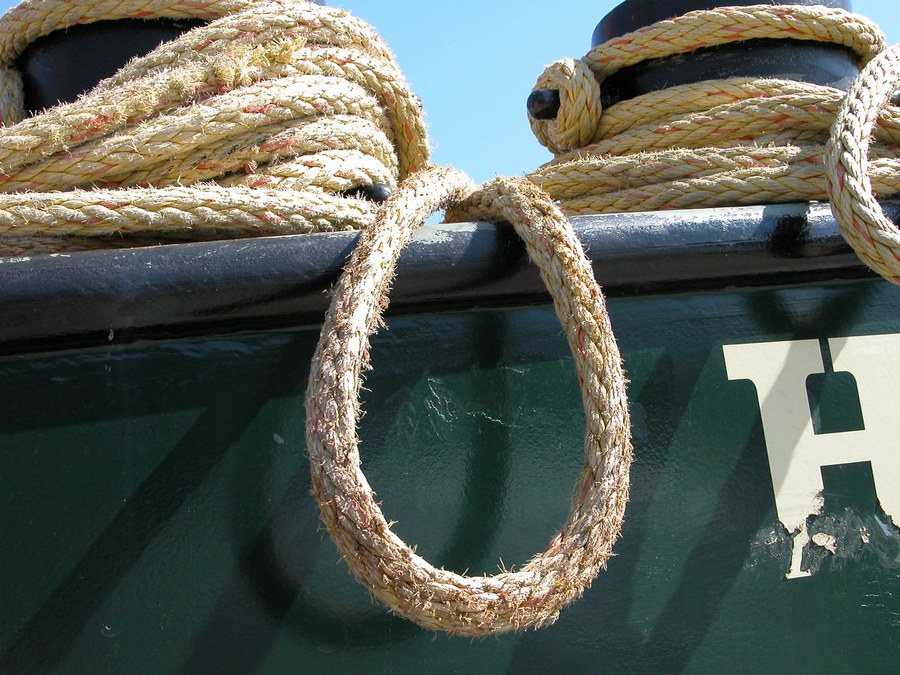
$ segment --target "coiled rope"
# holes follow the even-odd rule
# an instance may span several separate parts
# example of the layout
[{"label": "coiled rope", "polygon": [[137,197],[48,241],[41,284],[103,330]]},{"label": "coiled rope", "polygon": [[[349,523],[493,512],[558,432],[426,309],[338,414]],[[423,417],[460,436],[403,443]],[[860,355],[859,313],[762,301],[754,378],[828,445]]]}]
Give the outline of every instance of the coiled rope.
[{"label": "coiled rope", "polygon": [[[0,129],[0,192],[0,212],[0,254],[9,255],[187,240],[252,236],[361,228],[373,220],[377,204],[341,194],[375,182],[392,186],[427,164],[428,150],[422,111],[387,48],[365,23],[339,10],[291,0],[109,0],[70,2],[63,0],[27,0],[5,14],[0,24],[0,114],[6,126]],[[210,21],[132,62],[78,100],[24,119],[21,76],[15,62],[28,42],[54,31],[100,19],[149,18],[199,18]]]},{"label": "coiled rope", "polygon": [[[898,47],[887,49],[880,29],[865,17],[828,7],[757,5],[698,11],[657,23],[598,45],[580,60],[564,59],[549,66],[538,79],[535,89],[560,91],[560,108],[554,120],[529,119],[536,138],[556,156],[527,177],[548,192],[567,215],[802,201],[830,201],[842,232],[863,261],[890,281],[900,282],[900,232],[883,214],[872,193],[884,197],[900,194],[900,109],[888,102],[898,83]],[[865,67],[850,91],[787,80],[744,78],[704,81],[649,93],[600,110],[600,89],[605,78],[623,68],[648,60],[753,38],[784,38],[819,41],[851,48]]]},{"label": "coiled rope", "polygon": [[[608,559],[621,524],[628,493],[631,450],[625,381],[602,295],[570,223],[542,191],[523,180],[499,180],[477,193],[468,179],[453,170],[429,168],[422,113],[387,50],[366,25],[340,11],[289,0],[177,0],[68,2],[64,0],[26,0],[0,21],[0,111],[7,125],[0,130],[0,189],[14,194],[0,194],[0,246],[4,255],[169,241],[363,228],[359,243],[336,289],[313,360],[307,396],[307,440],[314,490],[324,523],[354,574],[392,610],[426,627],[469,636],[551,624],[563,606],[580,596]],[[356,435],[362,374],[368,359],[368,337],[377,327],[400,249],[435,209],[453,206],[465,198],[481,218],[510,220],[541,269],[572,349],[586,413],[585,462],[567,522],[544,551],[519,570],[488,577],[468,577],[432,567],[392,533],[362,472]],[[58,29],[97,19],[151,17],[208,19],[212,21],[134,61],[75,102],[23,119],[21,81],[14,60],[29,41]],[[406,182],[382,207],[340,193],[379,181],[392,186]]]}]

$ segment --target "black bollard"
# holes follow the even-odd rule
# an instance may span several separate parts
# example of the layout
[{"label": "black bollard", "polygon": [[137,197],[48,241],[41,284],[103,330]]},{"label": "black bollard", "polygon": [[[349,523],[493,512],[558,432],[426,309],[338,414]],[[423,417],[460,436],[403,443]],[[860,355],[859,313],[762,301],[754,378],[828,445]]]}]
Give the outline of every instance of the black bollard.
[{"label": "black bollard", "polygon": [[[703,48],[687,53],[647,61],[622,69],[605,79],[602,86],[601,102],[604,108],[621,101],[664,88],[705,80],[738,77],[764,77],[796,80],[847,90],[859,72],[858,58],[852,50],[838,45],[790,39],[753,39],[725,45]],[[745,6],[761,4],[761,0],[626,0],[606,15],[593,32],[591,47],[665,19],[680,16],[691,11],[712,9],[725,6]],[[559,93],[554,90],[536,90],[527,98],[528,113],[536,120],[553,120],[559,110]],[[850,0],[796,0],[790,4],[799,6],[820,5],[851,10]]]},{"label": "black bollard", "polygon": [[71,102],[105,78],[112,76],[133,57],[148,53],[162,43],[176,38],[186,31],[206,23],[200,20],[136,19],[124,19],[77,25],[51,33],[35,40],[25,48],[18,60],[18,66],[23,78],[25,112],[32,114],[61,103]]},{"label": "black bollard", "polygon": [[[753,39],[648,61],[624,68],[606,79],[603,84],[602,104],[606,107],[620,101],[663,88],[711,79],[738,77],[764,77],[797,80],[846,90],[859,73],[858,58],[852,50],[841,46],[809,41],[785,39]],[[607,14],[596,27],[592,37],[593,46],[664,19],[682,15],[690,11],[711,9],[724,6],[745,6],[763,4],[758,0],[669,0],[662,2],[655,0],[626,0]],[[795,0],[786,4],[801,6],[820,5],[851,10],[850,0]]]}]

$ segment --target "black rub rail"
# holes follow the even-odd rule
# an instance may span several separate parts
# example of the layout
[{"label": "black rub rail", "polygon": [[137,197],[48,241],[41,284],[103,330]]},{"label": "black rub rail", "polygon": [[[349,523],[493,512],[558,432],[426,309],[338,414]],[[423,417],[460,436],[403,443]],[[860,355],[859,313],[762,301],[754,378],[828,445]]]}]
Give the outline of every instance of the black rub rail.
[{"label": "black rub rail", "polygon": [[[181,244],[153,247],[0,259],[0,354],[29,353],[131,342],[318,325],[327,309],[329,294],[359,234],[348,232]],[[872,276],[843,241],[826,203],[778,205],[583,216],[572,221],[592,261],[596,277],[608,297],[815,283]],[[405,314],[547,303],[550,299],[520,240],[508,224],[468,223],[422,227],[401,257],[388,313]],[[889,217],[900,217],[900,201],[886,204]]]}]

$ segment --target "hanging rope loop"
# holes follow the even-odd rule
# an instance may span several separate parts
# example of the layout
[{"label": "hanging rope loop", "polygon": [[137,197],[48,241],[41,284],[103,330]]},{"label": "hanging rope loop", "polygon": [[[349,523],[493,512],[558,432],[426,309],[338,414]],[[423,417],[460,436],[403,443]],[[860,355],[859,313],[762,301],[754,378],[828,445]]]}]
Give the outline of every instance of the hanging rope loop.
[{"label": "hanging rope loop", "polygon": [[[523,179],[498,179],[476,192],[467,177],[453,170],[435,168],[412,177],[385,205],[372,225],[364,231],[335,290],[314,358],[307,393],[307,443],[313,479],[313,491],[329,532],[352,571],[391,610],[428,628],[473,636],[552,624],[562,607],[580,596],[609,558],[621,524],[628,492],[631,451],[625,382],[604,302],[588,261],[568,221],[543,192]],[[545,551],[535,556],[519,570],[491,576],[464,576],[432,566],[392,532],[362,471],[356,428],[360,413],[359,392],[368,357],[368,340],[380,320],[399,253],[417,227],[433,212],[467,197],[462,211],[512,222],[548,285],[574,357],[586,415],[585,460],[567,521]]]}]

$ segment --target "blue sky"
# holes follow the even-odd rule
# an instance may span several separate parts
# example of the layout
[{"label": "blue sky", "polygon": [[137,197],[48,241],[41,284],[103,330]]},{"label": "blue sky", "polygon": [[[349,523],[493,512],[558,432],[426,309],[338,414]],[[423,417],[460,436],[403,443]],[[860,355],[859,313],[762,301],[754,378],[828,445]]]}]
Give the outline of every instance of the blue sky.
[{"label": "blue sky", "polygon": [[[595,25],[619,0],[584,0],[500,2],[427,2],[408,0],[332,0],[372,24],[392,48],[404,73],[424,102],[436,163],[456,166],[480,182],[500,175],[522,175],[551,158],[532,136],[525,114],[525,101],[543,66],[561,57],[579,58],[588,50]],[[900,17],[895,0],[854,0],[853,10],[878,22],[891,42],[900,41]],[[17,3],[0,0],[0,11]]]}]

